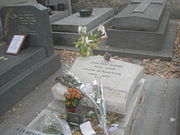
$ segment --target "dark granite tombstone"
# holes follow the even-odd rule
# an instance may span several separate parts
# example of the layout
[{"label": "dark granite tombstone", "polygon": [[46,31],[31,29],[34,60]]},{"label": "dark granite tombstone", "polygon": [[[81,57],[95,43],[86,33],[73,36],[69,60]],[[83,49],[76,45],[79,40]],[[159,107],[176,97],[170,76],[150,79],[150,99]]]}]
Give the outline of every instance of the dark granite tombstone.
[{"label": "dark granite tombstone", "polygon": [[59,69],[60,65],[59,56],[54,53],[51,32],[50,28],[48,12],[47,8],[46,8],[39,4],[33,5],[20,5],[4,7],[1,11],[2,22],[3,30],[7,44],[11,41],[13,35],[20,34],[27,34],[27,38],[25,42],[27,47],[20,51],[20,53],[18,56],[8,55],[5,53],[9,45],[0,46],[0,57],[5,57],[6,60],[1,59],[0,62],[0,109],[0,115],[9,109],[13,105],[17,102],[29,92],[32,90],[43,81]]},{"label": "dark granite tombstone", "polygon": [[114,52],[122,56],[125,54],[125,56],[129,55],[131,57],[142,57],[140,58],[149,57],[154,58],[171,59],[172,55],[172,51],[173,45],[175,39],[176,27],[175,25],[171,23],[169,25],[169,14],[166,8],[166,0],[133,0],[129,5],[111,20],[111,27],[107,31],[108,38],[107,43],[111,48],[110,51],[112,53]]},{"label": "dark granite tombstone", "polygon": [[53,49],[51,33],[49,21],[49,18],[47,18],[48,14],[47,9],[43,6],[39,4],[35,4],[37,5],[29,6],[10,6],[2,9],[2,23],[4,30],[4,34],[8,43],[10,42],[14,34],[28,34],[27,39],[28,44],[35,46],[41,46],[45,47],[47,54],[50,55],[53,53]]}]

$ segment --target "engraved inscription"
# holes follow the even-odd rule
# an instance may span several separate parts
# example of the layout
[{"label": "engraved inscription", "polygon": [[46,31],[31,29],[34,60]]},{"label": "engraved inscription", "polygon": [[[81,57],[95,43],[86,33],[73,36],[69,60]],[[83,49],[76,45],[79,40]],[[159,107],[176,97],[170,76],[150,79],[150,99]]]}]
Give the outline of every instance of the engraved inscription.
[{"label": "engraved inscription", "polygon": [[37,20],[33,14],[31,10],[21,10],[18,15],[19,23],[18,27],[17,29],[19,33],[25,33],[33,35],[37,35],[38,34],[36,30]]},{"label": "engraved inscription", "polygon": [[111,64],[100,62],[90,62],[90,64],[91,66],[87,68],[88,67],[84,67],[83,70],[88,72],[88,76],[89,75],[96,77],[109,78],[111,78],[113,76],[121,76],[121,73],[119,72],[120,68],[124,67],[121,65],[115,64]]}]

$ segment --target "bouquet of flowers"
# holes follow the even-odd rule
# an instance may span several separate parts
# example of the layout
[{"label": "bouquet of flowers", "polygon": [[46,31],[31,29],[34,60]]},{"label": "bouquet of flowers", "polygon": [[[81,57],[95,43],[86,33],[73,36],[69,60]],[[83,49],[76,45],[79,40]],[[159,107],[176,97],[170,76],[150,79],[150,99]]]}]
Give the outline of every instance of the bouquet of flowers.
[{"label": "bouquet of flowers", "polygon": [[77,107],[79,103],[82,98],[82,94],[79,89],[71,88],[67,89],[69,90],[64,94],[66,104],[66,108],[76,108]]}]

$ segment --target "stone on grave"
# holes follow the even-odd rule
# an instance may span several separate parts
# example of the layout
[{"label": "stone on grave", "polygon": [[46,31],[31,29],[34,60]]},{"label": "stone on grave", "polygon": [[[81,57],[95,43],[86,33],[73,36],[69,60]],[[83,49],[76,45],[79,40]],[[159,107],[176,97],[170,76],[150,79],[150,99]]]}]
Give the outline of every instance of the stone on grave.
[{"label": "stone on grave", "polygon": [[87,28],[87,32],[91,32],[95,31],[100,24],[102,24],[111,18],[114,14],[114,10],[111,8],[94,8],[91,16],[87,17],[82,17],[77,13],[73,14],[70,16],[61,20],[52,23],[52,30],[54,45],[64,46],[68,47],[73,47],[75,46],[71,43],[75,41],[76,41],[79,36],[78,32],[78,28],[81,24],[81,26],[86,26]]},{"label": "stone on grave", "polygon": [[52,41],[51,32],[49,21],[47,10],[45,7],[39,4],[35,4],[37,5],[29,5],[23,6],[25,5],[17,6],[9,6],[2,9],[1,13],[3,29],[4,29],[4,36],[6,37],[6,41],[9,43],[14,35],[17,34],[26,34],[28,35],[26,40],[30,46],[36,46],[45,47],[48,56],[49,55],[53,54],[53,45]]},{"label": "stone on grave", "polygon": [[107,106],[107,111],[111,111],[116,112],[122,114],[126,114],[128,110],[126,109],[128,108],[130,103],[133,96],[136,92],[136,87],[139,81],[143,78],[144,72],[144,71],[143,67],[125,62],[113,59],[112,59],[108,62],[104,60],[102,56],[90,56],[92,57],[82,58],[78,58],[73,65],[71,69],[72,72],[80,79],[82,83],[92,83],[94,79],[95,80],[99,78],[99,76],[101,76],[102,82],[103,85],[105,98]]},{"label": "stone on grave", "polygon": [[29,92],[50,76],[59,69],[60,65],[59,56],[54,53],[50,26],[49,22],[48,9],[39,4],[33,5],[18,5],[10,6],[2,8],[1,16],[2,22],[5,38],[8,43],[10,42],[12,37],[17,34],[27,34],[27,37],[25,41],[27,48],[22,49],[18,56],[9,55],[5,53],[7,49],[8,45],[0,46],[0,56],[3,56],[7,58],[7,60],[0,61],[0,92],[1,90],[0,97],[0,104],[1,108],[0,111],[0,115],[7,111],[23,97]]},{"label": "stone on grave", "polygon": [[175,29],[176,25],[169,24],[169,13],[167,12],[166,5],[166,0],[133,0],[129,5],[111,20],[111,25],[107,30],[108,40],[107,38],[107,43],[111,48],[110,50],[118,52],[124,54],[132,54],[132,56],[143,57],[149,56],[152,57],[171,57],[172,53],[172,48],[174,41],[175,36],[174,31],[170,30],[171,29]]}]

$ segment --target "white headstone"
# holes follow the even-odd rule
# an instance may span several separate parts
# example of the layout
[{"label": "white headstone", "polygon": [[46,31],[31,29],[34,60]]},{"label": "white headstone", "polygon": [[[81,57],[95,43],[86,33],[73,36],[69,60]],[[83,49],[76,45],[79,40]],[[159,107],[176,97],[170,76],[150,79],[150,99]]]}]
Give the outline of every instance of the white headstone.
[{"label": "white headstone", "polygon": [[94,79],[95,80],[101,78],[102,80],[106,102],[108,112],[109,111],[113,111],[122,114],[126,114],[129,103],[131,99],[131,98],[136,91],[136,87],[139,81],[143,78],[144,72],[144,68],[138,65],[132,64],[118,60],[112,59],[109,62],[104,60],[102,56],[90,56],[92,57],[81,58],[77,58],[71,69],[72,72],[79,78],[81,82],[86,83],[92,83]]}]

